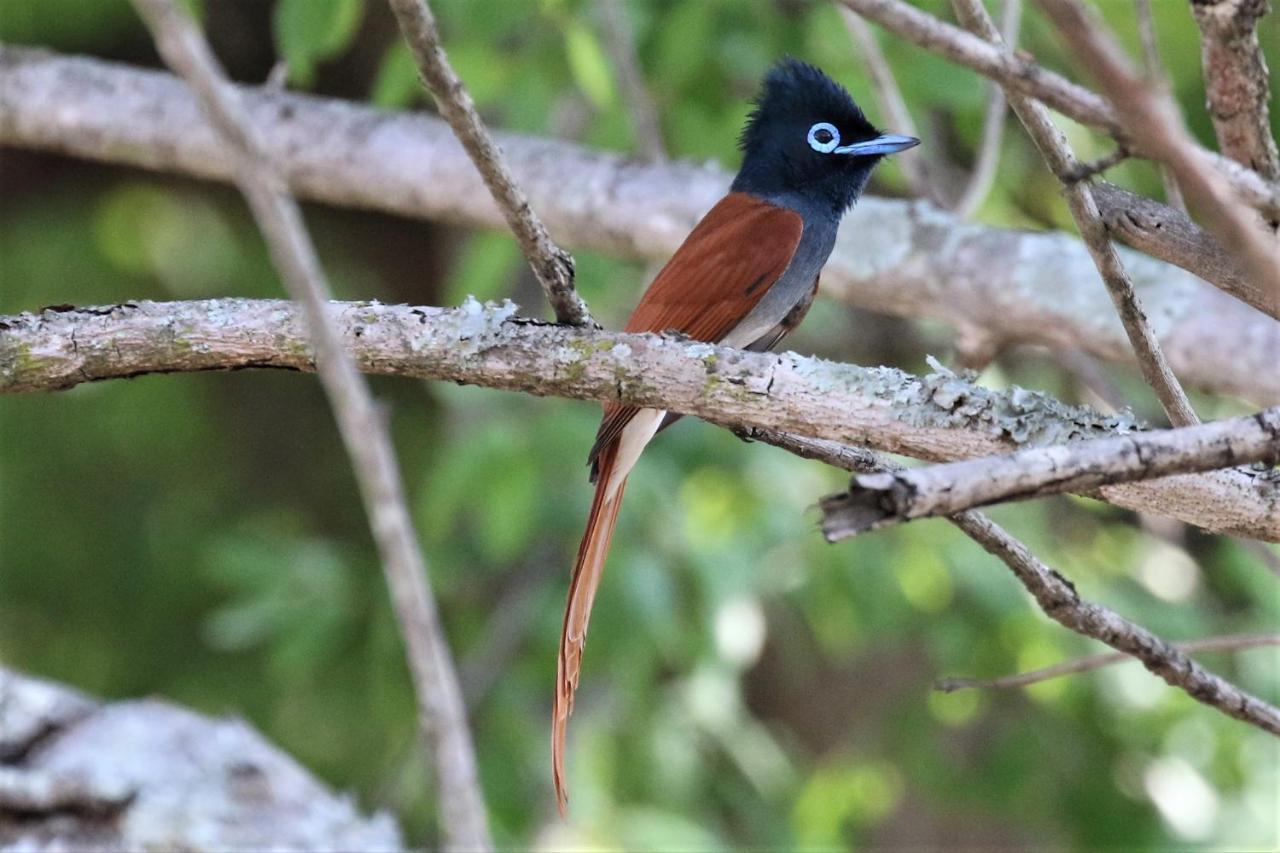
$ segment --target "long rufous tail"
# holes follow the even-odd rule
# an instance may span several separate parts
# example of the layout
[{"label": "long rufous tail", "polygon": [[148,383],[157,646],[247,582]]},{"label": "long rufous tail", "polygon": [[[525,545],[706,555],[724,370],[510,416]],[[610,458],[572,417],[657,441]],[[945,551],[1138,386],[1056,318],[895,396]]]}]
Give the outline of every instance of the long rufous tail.
[{"label": "long rufous tail", "polygon": [[590,612],[609,548],[626,484],[625,478],[614,485],[612,476],[618,455],[618,447],[616,442],[600,454],[596,489],[574,567],[564,618],[558,659],[552,733],[553,776],[560,814],[565,815],[567,800],[564,771],[564,756],[567,725],[577,687]]}]

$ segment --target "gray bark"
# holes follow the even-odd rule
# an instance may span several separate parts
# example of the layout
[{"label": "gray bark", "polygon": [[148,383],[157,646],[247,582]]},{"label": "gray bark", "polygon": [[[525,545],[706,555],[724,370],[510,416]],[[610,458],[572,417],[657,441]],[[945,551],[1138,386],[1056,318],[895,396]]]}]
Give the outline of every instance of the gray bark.
[{"label": "gray bark", "polygon": [[[1257,414],[1202,425],[1020,450],[1015,453],[913,469],[854,476],[847,492],[823,499],[824,531],[844,534],[878,528],[909,519],[953,514],[979,506],[1070,492],[1086,492],[1106,485],[1223,468],[1257,462],[1273,464],[1280,459],[1280,406]],[[1280,487],[1280,475],[1272,476]]]},{"label": "gray bark", "polygon": [[1193,272],[1228,293],[1280,321],[1280,301],[1271,299],[1247,276],[1233,256],[1215,239],[1179,210],[1133,193],[1109,183],[1099,182],[1093,186],[1093,194],[1109,233],[1127,245]]},{"label": "gray bark", "polygon": [[[1032,596],[1045,614],[1068,629],[1100,641],[1122,652],[1121,657],[1137,658],[1151,672],[1200,702],[1273,734],[1280,734],[1280,710],[1207,670],[1186,655],[1190,650],[1168,642],[1106,607],[1080,598],[1071,582],[1037,558],[1021,543],[977,510],[965,510],[948,517],[950,522],[1006,565]],[[811,458],[853,472],[897,472],[903,468],[866,449],[766,430],[749,428],[736,431],[744,438],[764,441],[806,458]],[[1244,644],[1244,638],[1230,638]],[[1215,638],[1219,644],[1228,638]]]},{"label": "gray bark", "polygon": [[101,704],[72,690],[0,667],[0,742],[8,749],[0,779],[0,849],[25,851],[104,850],[402,850],[402,843],[395,821],[388,814],[362,816],[348,796],[334,794],[242,720],[209,718],[158,700],[130,701]]},{"label": "gray bark", "polygon": [[[692,414],[720,424],[757,426],[940,461],[995,454],[1024,446],[1045,445],[1131,432],[1140,427],[1129,416],[1104,416],[1086,408],[1068,406],[1045,394],[1018,388],[1001,392],[979,387],[943,369],[922,378],[889,368],[867,368],[787,354],[752,353],[650,335],[631,335],[536,324],[515,318],[515,305],[484,305],[471,301],[457,310],[333,302],[333,317],[359,367],[365,372],[454,381],[537,394],[622,402]],[[313,367],[300,317],[289,302],[215,299],[201,302],[141,303],[0,317],[0,392],[46,391],[90,381],[160,372],[262,367],[309,370]],[[1098,494],[1116,505],[1173,517],[1212,530],[1280,542],[1280,491],[1263,477],[1232,470],[1105,487]]]},{"label": "gray bark", "polygon": [[[1082,242],[1064,234],[1018,232],[967,223],[928,204],[865,198],[847,220],[822,280],[823,292],[864,308],[984,329],[994,341],[1078,348],[1105,359],[1128,362],[1133,354]],[[243,88],[245,104],[292,191],[306,199],[500,229],[505,221],[445,123],[422,115],[392,114],[345,102]],[[230,161],[187,90],[172,75],[22,49],[0,48],[0,142],[219,180],[230,179]],[[696,221],[726,190],[730,178],[720,170],[683,164],[645,164],[562,142],[501,134],[497,141],[554,237],[568,246],[651,260],[666,259]],[[1280,324],[1174,267],[1122,249],[1121,255],[1174,371],[1185,382],[1205,389],[1243,396],[1266,406],[1280,401]]]}]

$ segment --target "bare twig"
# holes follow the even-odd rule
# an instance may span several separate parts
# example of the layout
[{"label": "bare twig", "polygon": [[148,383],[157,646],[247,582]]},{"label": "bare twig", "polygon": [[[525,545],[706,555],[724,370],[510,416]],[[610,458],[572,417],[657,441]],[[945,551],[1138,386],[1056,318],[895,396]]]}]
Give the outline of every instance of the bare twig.
[{"label": "bare twig", "polygon": [[594,320],[574,286],[574,262],[570,255],[553,242],[506,163],[501,151],[480,119],[470,95],[452,67],[443,48],[435,19],[425,0],[388,0],[423,79],[434,98],[441,115],[446,119],[482,177],[543,289],[559,322],[574,325],[594,325]]},{"label": "bare twig", "polygon": [[[974,167],[967,186],[953,209],[957,215],[966,218],[970,217],[988,195],[996,174],[1003,138],[1003,134],[1008,107],[1006,98],[999,84],[991,83],[979,147]],[[1022,0],[1003,0],[1000,29],[1004,42],[1011,47],[1016,47],[1021,20]]]},{"label": "bare twig", "polygon": [[1208,228],[1237,255],[1268,298],[1280,301],[1280,240],[1243,206],[1238,204],[1227,181],[1213,168],[1183,125],[1176,105],[1166,91],[1156,91],[1133,73],[1126,56],[1111,34],[1075,0],[1039,0],[1042,6],[1067,42],[1117,105],[1131,134],[1142,142],[1145,151],[1171,167],[1189,204],[1205,217]]},{"label": "bare twig", "polygon": [[1191,0],[1195,19],[1202,32],[1202,63],[1209,109],[1221,149],[1224,154],[1272,180],[1280,178],[1280,154],[1271,133],[1269,114],[1269,71],[1255,31],[1258,21],[1267,11],[1267,0]]},{"label": "bare twig", "polygon": [[917,518],[951,515],[959,511],[1000,502],[1029,499],[1067,492],[1087,492],[1100,486],[1210,470],[1258,462],[1273,464],[1280,459],[1280,406],[1246,417],[1234,418],[1196,426],[1020,450],[1014,453],[886,473],[855,476],[847,491],[822,500],[823,532],[847,535]]},{"label": "bare twig", "polygon": [[[1023,388],[993,392],[942,369],[921,378],[897,370],[831,363],[790,354],[754,353],[648,335],[632,335],[535,324],[514,318],[515,305],[483,306],[471,300],[456,310],[343,302],[329,307],[361,369],[373,373],[459,382],[545,395],[612,401],[687,413],[721,424],[764,426],[941,462],[1015,449],[1127,433],[1138,428],[1130,415],[1102,415]],[[141,303],[0,317],[0,393],[51,390],[89,381],[148,373],[256,367],[312,370],[304,329],[286,302],[212,299],[199,302]],[[1101,497],[1120,506],[1169,516],[1212,530],[1280,542],[1280,492],[1255,473],[1234,469],[1102,488]]]},{"label": "bare twig", "polygon": [[[934,690],[948,693],[966,689],[997,689],[1020,688],[1067,675],[1087,672],[1120,663],[1132,661],[1133,657],[1124,653],[1103,653],[1079,658],[1028,672],[988,679],[953,677],[940,679],[935,684]],[[1210,637],[1171,644],[1184,654],[1246,650],[1255,648],[1280,645],[1280,634],[1253,634]]]},{"label": "bare twig", "polygon": [[[1167,85],[1167,76],[1160,56],[1151,6],[1151,0],[1134,0],[1135,11],[1142,45],[1144,70],[1149,80],[1160,81],[1160,85]],[[1184,213],[1186,212],[1185,203],[1175,178],[1167,165],[1160,164],[1159,168],[1167,205]]]},{"label": "bare twig", "polygon": [[[1280,319],[1280,301],[1270,299],[1244,271],[1234,256],[1215,239],[1180,211],[1106,182],[1093,184],[1092,193],[1108,231],[1124,243],[1189,271],[1222,290],[1276,319]],[[1280,359],[1280,327],[1276,327],[1269,350],[1275,359]]]},{"label": "bare twig", "polygon": [[1122,146],[1118,146],[1111,152],[1093,161],[1083,162],[1077,161],[1074,167],[1057,176],[1065,183],[1072,184],[1092,179],[1131,157],[1132,153]]},{"label": "bare twig", "polygon": [[663,162],[666,158],[665,144],[657,111],[639,65],[634,31],[628,10],[621,0],[596,0],[606,45],[618,76],[633,130],[637,151],[650,162]]},{"label": "bare twig", "polygon": [[314,346],[318,371],[352,462],[399,621],[419,705],[419,721],[433,750],[445,840],[450,847],[477,849],[489,847],[486,814],[460,690],[434,601],[426,582],[426,566],[406,506],[393,447],[367,387],[330,322],[327,305],[329,289],[297,205],[273,169],[265,148],[241,105],[238,91],[229,85],[201,33],[172,0],[135,0],[135,5],[149,27],[164,60],[191,84],[210,120],[225,139],[235,163],[235,181],[248,202],[287,290],[302,306],[308,338]]},{"label": "bare twig", "polygon": [[[877,100],[891,129],[895,132],[913,136],[920,136],[890,65],[866,21],[848,7],[840,7],[839,11],[850,35],[855,42],[869,72]],[[917,150],[905,153],[894,161],[900,165],[909,190],[913,196],[939,202],[938,189],[932,181],[924,159]]]},{"label": "bare twig", "polygon": [[[1081,635],[1097,639],[1121,652],[1120,659],[1135,658],[1154,674],[1203,703],[1237,719],[1280,736],[1280,710],[1201,667],[1187,656],[1185,651],[1105,607],[1080,598],[1072,583],[1041,561],[1022,544],[980,512],[969,509],[948,518],[952,523],[987,551],[1002,560],[1035,599],[1042,611],[1060,624]],[[862,448],[841,446],[831,442],[819,442],[772,430],[751,430],[748,437],[769,443],[801,456],[855,472],[876,469],[892,472],[901,468]]]},{"label": "bare twig", "polygon": [[[1093,284],[1093,264],[1084,246],[1072,235],[988,227],[961,220],[942,210],[867,195],[840,235],[822,279],[823,294],[869,310],[985,329],[997,340],[1079,348],[1098,358],[1128,363],[1133,355],[1105,291]],[[505,228],[505,220],[446,123],[427,115],[387,113],[349,102],[237,87],[277,166],[295,194],[314,201],[487,228]],[[184,85],[169,73],[0,45],[0,143],[219,181],[231,180],[231,158]],[[572,246],[647,261],[668,259],[696,221],[729,188],[730,176],[722,170],[681,163],[654,165],[556,140],[502,134],[497,137],[533,203]],[[1280,402],[1280,326],[1227,296],[1205,288],[1193,275],[1124,248],[1120,252],[1158,329],[1164,349],[1179,377],[1199,388],[1243,397],[1261,406]]]},{"label": "bare twig", "polygon": [[[838,0],[845,5],[905,39],[1000,82],[1005,86],[1042,101],[1064,115],[1089,126],[1105,130],[1138,153],[1146,155],[1146,151],[1132,145],[1114,109],[1103,97],[1023,57],[949,24],[900,0]],[[1280,218],[1280,183],[1270,180],[1228,158],[1200,149],[1202,155],[1212,162],[1243,200],[1273,218]]]},{"label": "bare twig", "polygon": [[[1064,181],[1065,195],[1072,215],[1111,297],[1136,355],[1144,377],[1155,392],[1171,423],[1179,427],[1196,423],[1198,419],[1176,377],[1170,368],[1126,270],[1110,241],[1090,189],[1086,183]],[[1060,176],[1071,174],[1077,167],[1077,161],[1060,129],[1054,124],[1047,109],[1037,101],[1002,83],[1011,106],[1023,124],[1051,171]],[[995,44],[999,44],[1000,34],[979,0],[953,0],[953,7],[962,23],[973,32]]]}]

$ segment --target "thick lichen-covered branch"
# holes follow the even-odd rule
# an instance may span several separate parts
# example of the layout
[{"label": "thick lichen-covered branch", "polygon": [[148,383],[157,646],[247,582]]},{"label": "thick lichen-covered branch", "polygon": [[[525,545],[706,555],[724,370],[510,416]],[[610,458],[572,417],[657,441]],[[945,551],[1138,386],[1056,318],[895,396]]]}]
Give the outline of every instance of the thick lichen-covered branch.
[{"label": "thick lichen-covered branch", "polygon": [[[1129,432],[1140,428],[1129,416],[1105,416],[1023,388],[1000,392],[984,388],[942,369],[921,378],[891,368],[866,368],[788,354],[751,353],[652,335],[633,335],[551,326],[517,318],[514,304],[486,305],[471,301],[456,310],[339,302],[329,307],[356,362],[365,372],[454,381],[545,395],[623,402],[689,413],[717,423],[767,427],[941,462],[1002,452],[1022,446],[1052,444]],[[313,369],[300,318],[287,302],[216,299],[196,302],[141,303],[0,317],[0,394],[66,388],[88,381],[163,372],[259,367]],[[1280,541],[1280,495],[1267,478],[1233,470],[1106,487],[1098,495],[1117,505],[1170,516],[1208,529]]]},{"label": "thick lichen-covered branch", "polygon": [[[1081,241],[1067,235],[1008,230],[967,223],[930,205],[867,197],[847,218],[822,281],[823,293],[872,310],[979,328],[1001,343],[1031,343],[1078,348],[1103,359],[1126,361],[1133,356],[1105,292],[1092,283],[1093,265]],[[387,113],[353,103],[242,87],[242,99],[289,186],[300,198],[485,227],[505,228],[505,220],[446,124],[429,116]],[[189,94],[172,75],[22,49],[0,48],[0,143],[38,148],[157,170],[227,181],[229,158]],[[497,137],[513,171],[556,238],[573,249],[591,249],[644,260],[666,260],[696,221],[728,188],[726,172],[683,164],[647,164],[563,142],[507,135]],[[1121,253],[1173,369],[1186,384],[1243,396],[1262,404],[1280,403],[1280,325],[1182,271],[1134,252]]]}]

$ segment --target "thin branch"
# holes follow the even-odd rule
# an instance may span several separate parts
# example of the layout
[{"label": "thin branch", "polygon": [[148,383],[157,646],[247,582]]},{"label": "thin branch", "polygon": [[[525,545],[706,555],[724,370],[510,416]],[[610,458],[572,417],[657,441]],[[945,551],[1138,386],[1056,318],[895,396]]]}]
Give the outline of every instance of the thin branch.
[{"label": "thin branch", "polygon": [[1147,669],[1174,686],[1181,687],[1193,698],[1273,734],[1280,735],[1280,710],[1206,670],[1173,645],[1104,607],[1081,599],[1071,583],[1055,571],[1038,560],[1026,547],[979,513],[967,511],[952,518],[957,526],[991,553],[1004,560],[1049,617],[1078,633],[1098,639],[1115,649],[1140,660]]},{"label": "thin branch", "polygon": [[[661,337],[583,330],[518,320],[514,305],[484,306],[471,300],[456,310],[343,302],[329,307],[361,369],[372,373],[452,381],[537,394],[612,401],[691,414],[720,424],[761,426],[937,461],[971,458],[1014,449],[1129,433],[1138,428],[1130,415],[1107,416],[1022,388],[994,392],[942,369],[921,378],[892,369],[839,364],[789,354],[754,353]],[[200,302],[140,303],[0,317],[0,393],[49,390],[101,379],[163,372],[263,367],[312,370],[303,327],[287,302],[212,299]],[[1280,491],[1260,475],[1239,469],[1101,488],[1100,497],[1120,506],[1174,517],[1207,529],[1280,542]]]},{"label": "thin branch", "polygon": [[486,813],[460,690],[434,601],[426,582],[426,565],[407,509],[393,447],[369,391],[329,319],[329,288],[298,207],[272,168],[268,153],[242,106],[237,90],[229,85],[203,37],[186,14],[178,10],[171,0],[134,0],[165,61],[186,79],[199,98],[210,121],[218,128],[235,163],[235,181],[248,202],[287,290],[302,307],[307,333],[300,343],[314,345],[317,367],[356,476],[397,615],[418,700],[420,724],[433,753],[446,844],[455,848],[480,849],[489,847]]},{"label": "thin branch", "polygon": [[1073,184],[1092,179],[1104,173],[1115,166],[1131,157],[1132,153],[1122,146],[1117,146],[1113,151],[1095,160],[1084,162],[1077,161],[1074,167],[1057,176],[1065,183]]},{"label": "thin branch", "polygon": [[656,108],[639,65],[634,31],[628,9],[621,0],[596,0],[606,46],[621,84],[621,90],[632,126],[636,147],[640,154],[650,162],[663,162],[667,158],[661,126]]},{"label": "thin branch", "polygon": [[[1167,85],[1167,77],[1160,55],[1150,0],[1134,0],[1134,5],[1142,47],[1144,72],[1149,80],[1158,81],[1160,85]],[[1167,204],[1171,207],[1185,213],[1186,209],[1182,194],[1174,176],[1167,165],[1159,164],[1159,170]]]},{"label": "thin branch", "polygon": [[1206,471],[1259,462],[1273,464],[1280,460],[1280,406],[1250,416],[1228,419],[1202,425],[1021,450],[1008,454],[852,478],[848,491],[822,499],[823,532],[849,535],[917,518],[951,515],[964,510],[1002,502],[1030,499],[1068,492],[1088,492],[1101,486]]},{"label": "thin branch", "polygon": [[[1131,143],[1114,109],[1103,97],[1022,56],[1003,49],[899,0],[838,0],[845,5],[901,37],[950,60],[998,81],[1003,85],[1039,100],[1066,116],[1086,125],[1107,131],[1123,143]],[[1242,199],[1271,218],[1280,218],[1280,182],[1272,181],[1228,158],[1200,149],[1201,153],[1222,173]],[[1146,151],[1129,144],[1135,152],[1146,155]]]},{"label": "thin branch", "polygon": [[[1127,245],[1191,272],[1227,293],[1280,321],[1280,301],[1269,298],[1246,273],[1232,254],[1219,242],[1180,211],[1106,182],[1097,182],[1092,187],[1093,196],[1109,233]],[[1276,328],[1269,349],[1274,358],[1280,359],[1280,328]]]},{"label": "thin branch", "polygon": [[1125,125],[1154,158],[1170,166],[1189,204],[1206,218],[1208,229],[1240,258],[1267,297],[1280,303],[1280,240],[1238,202],[1226,180],[1214,169],[1184,127],[1176,104],[1166,91],[1155,91],[1133,73],[1126,56],[1112,35],[1075,0],[1040,0],[1040,4],[1089,72],[1097,78],[1122,113]]},{"label": "thin branch", "polygon": [[424,82],[432,94],[440,113],[449,124],[483,179],[543,289],[559,322],[572,325],[595,325],[590,313],[574,286],[574,263],[572,257],[553,241],[507,165],[499,148],[484,125],[466,88],[452,67],[442,45],[435,19],[425,0],[388,0]]},{"label": "thin branch", "polygon": [[[879,104],[890,128],[895,132],[918,137],[919,133],[912,118],[891,67],[866,21],[852,10],[842,6],[838,10],[865,63]],[[895,159],[901,168],[909,190],[913,196],[940,202],[937,188],[932,181],[923,156],[916,150]]]},{"label": "thin branch", "polygon": [[[1087,672],[1120,663],[1134,661],[1133,657],[1124,653],[1103,653],[1084,657],[1028,672],[988,679],[954,677],[939,679],[934,686],[935,690],[948,693],[966,689],[998,689],[1021,688],[1063,676]],[[1280,633],[1219,636],[1171,644],[1184,654],[1233,651],[1280,645]]]},{"label": "thin branch", "polygon": [[[1076,633],[1098,640],[1120,651],[1119,659],[1134,658],[1167,683],[1183,690],[1191,697],[1234,718],[1280,736],[1280,710],[1191,661],[1185,651],[1105,607],[1082,599],[1071,582],[1042,562],[1022,544],[980,512],[969,509],[948,518],[952,523],[978,544],[1005,563],[1050,618]],[[829,442],[814,442],[804,438],[769,430],[752,430],[749,437],[772,444],[806,458],[815,459],[846,470],[861,471],[878,468],[889,473],[901,468],[860,447],[845,447]]]},{"label": "thin branch", "polygon": [[1228,157],[1273,180],[1280,178],[1280,153],[1271,132],[1269,113],[1269,73],[1256,30],[1258,21],[1267,11],[1267,0],[1192,0],[1191,7],[1202,34],[1202,64],[1209,110],[1222,152]]},{"label": "thin branch", "polygon": [[[994,181],[998,165],[1008,107],[1006,98],[1000,86],[992,82],[985,111],[982,133],[974,168],[967,185],[953,209],[959,217],[968,218],[975,212],[987,196]],[[1016,49],[1022,13],[1022,0],[1003,0],[1001,14],[1000,32],[1006,45]]]},{"label": "thin branch", "polygon": [[[867,196],[846,222],[822,279],[823,294],[869,310],[981,328],[1000,341],[1077,347],[1100,359],[1128,363],[1133,355],[1105,291],[1093,285],[1093,264],[1082,242],[1068,234],[995,228],[965,221],[936,208]],[[486,228],[505,228],[505,220],[446,123],[423,113],[388,113],[343,101],[237,87],[277,166],[297,196],[321,202]],[[231,180],[229,154],[187,90],[172,74],[0,45],[0,143],[219,181]],[[497,138],[531,200],[572,246],[639,260],[667,260],[697,220],[728,189],[730,176],[722,170],[679,163],[656,165],[559,141],[506,134]],[[1280,401],[1280,327],[1266,316],[1202,285],[1193,275],[1124,248],[1120,252],[1160,332],[1166,353],[1181,379],[1200,388],[1244,397],[1263,407]]]},{"label": "thin branch", "polygon": [[[1073,217],[1116,308],[1145,379],[1155,392],[1170,422],[1177,427],[1197,423],[1198,419],[1186,395],[1169,365],[1130,278],[1110,241],[1088,184],[1064,181],[1065,195]],[[1077,161],[1060,129],[1054,124],[1047,109],[1040,103],[1008,86],[1004,86],[1009,102],[1054,175],[1068,175],[1077,168]],[[970,30],[994,44],[999,44],[1000,34],[979,0],[953,0],[952,5],[961,21]]]}]

